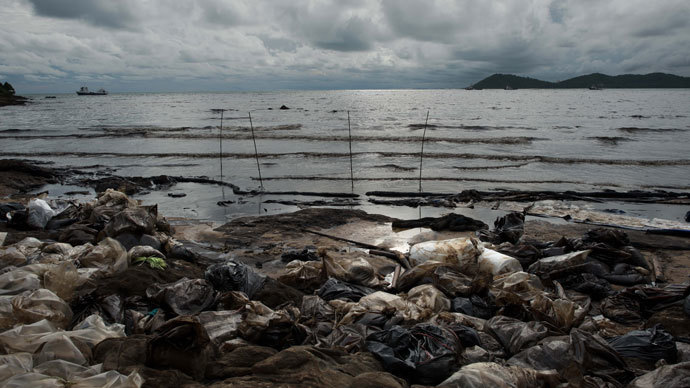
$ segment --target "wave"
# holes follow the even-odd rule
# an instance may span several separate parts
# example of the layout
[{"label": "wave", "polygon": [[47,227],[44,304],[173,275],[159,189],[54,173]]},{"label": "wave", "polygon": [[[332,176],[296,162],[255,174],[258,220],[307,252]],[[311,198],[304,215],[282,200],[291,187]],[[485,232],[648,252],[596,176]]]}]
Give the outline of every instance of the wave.
[{"label": "wave", "polygon": [[631,133],[648,132],[669,132],[686,131],[686,129],[676,128],[656,128],[636,127],[622,127],[617,130],[627,132]]},{"label": "wave", "polygon": [[629,141],[633,141],[635,140],[629,138],[623,137],[616,137],[598,136],[595,136],[591,137],[587,137],[587,139],[591,140],[595,140],[601,143],[608,145],[618,145],[619,142]]},{"label": "wave", "polygon": [[[635,159],[605,159],[583,158],[568,158],[533,155],[489,155],[462,153],[424,153],[424,159],[472,159],[532,162],[550,164],[583,164],[654,167],[659,166],[690,166],[690,159],[643,160]],[[0,157],[107,157],[142,158],[189,158],[193,159],[204,158],[219,158],[219,153],[132,153],[110,152],[85,152],[71,151],[65,152],[59,151],[57,152],[0,152]],[[258,153],[259,158],[280,158],[293,157],[316,158],[349,158],[350,153],[320,152],[294,152],[292,153]],[[421,155],[417,152],[381,152],[371,151],[369,152],[353,152],[352,156],[378,156],[388,158],[410,157],[417,158]],[[254,153],[223,153],[223,158],[246,159],[255,157]]]},{"label": "wave", "polygon": [[[454,129],[477,130],[495,130],[518,129],[531,130],[535,130],[538,128],[528,127],[502,126],[495,126],[473,125],[449,125],[431,124],[427,124],[426,127],[432,129],[440,128],[445,129]],[[408,124],[408,128],[413,130],[422,129],[425,127],[425,124],[418,123]]]},{"label": "wave", "polygon": [[[127,138],[138,137],[150,139],[218,139],[221,135],[214,133],[170,133],[142,130],[122,132],[114,129],[104,134],[84,134],[50,135],[33,136],[29,135],[21,136],[0,136],[0,139],[18,139],[22,140],[43,139],[70,139]],[[424,138],[426,143],[431,143],[443,142],[455,144],[490,144],[523,145],[530,144],[535,141],[547,140],[543,138],[519,136],[515,137],[471,138],[431,137]],[[323,136],[291,134],[287,135],[279,134],[258,134],[253,138],[264,140],[291,140],[333,142],[348,142],[351,137],[343,136]],[[400,137],[384,136],[351,136],[352,142],[382,142],[405,143],[421,143],[423,137],[415,136]],[[253,136],[249,133],[225,133],[225,128],[222,139],[233,140],[252,140]]]}]

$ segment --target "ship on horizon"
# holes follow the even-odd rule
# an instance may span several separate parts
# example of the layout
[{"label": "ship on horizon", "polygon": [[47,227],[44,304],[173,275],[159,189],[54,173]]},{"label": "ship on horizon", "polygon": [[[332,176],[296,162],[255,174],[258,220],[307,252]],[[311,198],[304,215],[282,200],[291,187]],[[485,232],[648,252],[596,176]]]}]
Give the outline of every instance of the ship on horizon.
[{"label": "ship on horizon", "polygon": [[95,92],[89,91],[88,87],[82,86],[76,93],[79,95],[107,95],[108,93],[107,91],[102,88]]}]

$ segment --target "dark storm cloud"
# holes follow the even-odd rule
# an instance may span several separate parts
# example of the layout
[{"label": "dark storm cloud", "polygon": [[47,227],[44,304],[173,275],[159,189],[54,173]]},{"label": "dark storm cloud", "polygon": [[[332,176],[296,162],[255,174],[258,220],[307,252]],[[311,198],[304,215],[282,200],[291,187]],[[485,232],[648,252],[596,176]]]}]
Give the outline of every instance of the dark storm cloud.
[{"label": "dark storm cloud", "polygon": [[133,25],[137,19],[136,15],[132,12],[135,8],[131,1],[121,0],[30,0],[37,14],[43,16],[70,19],[79,19],[96,26],[101,26],[115,28],[124,28]]},{"label": "dark storm cloud", "polygon": [[686,0],[526,0],[299,0],[283,1],[257,0],[0,0],[0,76],[21,87],[38,90],[46,85],[62,85],[67,90],[90,80],[116,91],[117,87],[185,89],[278,88],[376,87],[465,87],[497,71],[553,80],[594,72],[612,73],[665,71],[690,76],[690,2]]}]

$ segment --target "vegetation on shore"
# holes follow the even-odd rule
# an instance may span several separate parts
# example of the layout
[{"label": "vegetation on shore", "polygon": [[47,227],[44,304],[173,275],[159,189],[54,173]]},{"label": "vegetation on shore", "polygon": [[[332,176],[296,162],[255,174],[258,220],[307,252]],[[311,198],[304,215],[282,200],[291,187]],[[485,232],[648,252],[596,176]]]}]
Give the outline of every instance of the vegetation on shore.
[{"label": "vegetation on shore", "polygon": [[663,73],[652,73],[643,75],[629,74],[615,76],[611,76],[599,73],[588,74],[557,82],[551,82],[527,77],[523,77],[510,74],[494,74],[472,85],[476,89],[503,89],[507,87],[518,89],[538,88],[545,89],[578,88],[589,88],[593,86],[600,88],[690,88],[690,77],[685,77]]}]

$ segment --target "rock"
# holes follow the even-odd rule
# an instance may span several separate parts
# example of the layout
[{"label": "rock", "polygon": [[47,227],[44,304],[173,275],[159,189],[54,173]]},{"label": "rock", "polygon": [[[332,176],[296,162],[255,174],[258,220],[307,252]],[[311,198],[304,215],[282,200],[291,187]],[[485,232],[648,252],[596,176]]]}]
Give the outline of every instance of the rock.
[{"label": "rock", "polygon": [[283,110],[289,110],[290,108],[285,105],[283,105],[278,109]]}]

